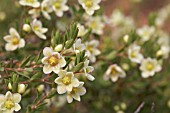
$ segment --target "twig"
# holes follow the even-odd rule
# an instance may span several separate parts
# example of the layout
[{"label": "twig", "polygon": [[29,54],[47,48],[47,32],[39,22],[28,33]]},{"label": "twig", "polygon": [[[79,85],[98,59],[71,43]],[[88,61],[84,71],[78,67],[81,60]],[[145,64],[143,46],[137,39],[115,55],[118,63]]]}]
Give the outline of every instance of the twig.
[{"label": "twig", "polygon": [[144,106],[145,102],[142,102],[135,112],[133,113],[139,113]]}]

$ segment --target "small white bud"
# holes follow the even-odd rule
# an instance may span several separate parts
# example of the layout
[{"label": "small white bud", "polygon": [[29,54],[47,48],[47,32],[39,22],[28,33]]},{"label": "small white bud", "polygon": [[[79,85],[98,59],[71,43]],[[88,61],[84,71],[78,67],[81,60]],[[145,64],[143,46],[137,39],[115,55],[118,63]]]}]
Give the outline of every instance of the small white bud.
[{"label": "small white bud", "polygon": [[42,84],[38,86],[37,89],[40,93],[41,92],[44,90],[45,86]]},{"label": "small white bud", "polygon": [[25,84],[19,84],[18,87],[18,93],[23,94],[25,92],[26,88]]},{"label": "small white bud", "polygon": [[57,52],[60,52],[62,50],[63,46],[64,45],[60,44],[58,45],[53,49]]},{"label": "small white bud", "polygon": [[12,90],[12,86],[10,82],[8,84],[8,89]]},{"label": "small white bud", "polygon": [[156,54],[157,57],[161,57],[163,54],[162,50],[158,50]]},{"label": "small white bud", "polygon": [[23,31],[28,32],[32,31],[31,30],[31,28],[29,24],[24,24],[23,27]]},{"label": "small white bud", "polygon": [[130,67],[129,66],[127,63],[123,63],[122,66],[123,69],[127,71],[127,69],[128,71]]},{"label": "small white bud", "polygon": [[126,43],[128,43],[129,39],[129,35],[125,35],[123,38],[123,41]]},{"label": "small white bud", "polygon": [[126,103],[121,103],[120,105],[123,110],[127,110],[125,109],[127,108]]}]

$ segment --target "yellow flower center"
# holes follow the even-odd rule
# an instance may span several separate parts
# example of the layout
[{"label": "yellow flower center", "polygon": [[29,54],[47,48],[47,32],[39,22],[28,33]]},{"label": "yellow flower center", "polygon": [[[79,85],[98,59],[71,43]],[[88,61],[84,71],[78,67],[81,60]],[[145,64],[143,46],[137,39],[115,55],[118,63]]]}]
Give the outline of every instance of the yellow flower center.
[{"label": "yellow flower center", "polygon": [[115,67],[112,67],[111,74],[112,75],[116,75],[118,72]]},{"label": "yellow flower center", "polygon": [[61,8],[61,4],[58,2],[56,2],[54,6],[55,6],[56,9],[60,9]]},{"label": "yellow flower center", "polygon": [[152,63],[148,63],[147,65],[147,69],[150,71],[153,70],[154,66]]},{"label": "yellow flower center", "polygon": [[30,3],[34,3],[34,0],[25,0]]},{"label": "yellow flower center", "polygon": [[93,51],[93,47],[94,46],[91,45],[87,46],[87,51],[88,49],[91,53]]},{"label": "yellow flower center", "polygon": [[88,0],[85,2],[85,6],[89,8],[93,6],[93,4],[92,0]]},{"label": "yellow flower center", "polygon": [[62,82],[66,85],[72,84],[71,83],[71,78],[67,76],[65,76],[62,80]]},{"label": "yellow flower center", "polygon": [[38,26],[34,26],[34,30],[37,31],[39,31],[40,27]]},{"label": "yellow flower center", "polygon": [[136,57],[136,53],[134,52],[132,52],[131,55],[132,58],[135,58]]},{"label": "yellow flower center", "polygon": [[91,28],[96,29],[97,29],[97,25],[95,21],[91,22],[91,26],[90,24]]},{"label": "yellow flower center", "polygon": [[8,109],[9,109],[13,108],[15,104],[14,103],[13,101],[9,100],[8,99],[5,103],[5,107]]},{"label": "yellow flower center", "polygon": [[16,45],[19,44],[19,40],[18,37],[14,36],[16,37],[13,37],[12,42],[12,44]]},{"label": "yellow flower center", "polygon": [[58,56],[51,56],[48,60],[48,61],[51,66],[54,66],[58,64]]},{"label": "yellow flower center", "polygon": [[74,86],[71,92],[72,94],[76,93],[78,89],[75,87]]}]

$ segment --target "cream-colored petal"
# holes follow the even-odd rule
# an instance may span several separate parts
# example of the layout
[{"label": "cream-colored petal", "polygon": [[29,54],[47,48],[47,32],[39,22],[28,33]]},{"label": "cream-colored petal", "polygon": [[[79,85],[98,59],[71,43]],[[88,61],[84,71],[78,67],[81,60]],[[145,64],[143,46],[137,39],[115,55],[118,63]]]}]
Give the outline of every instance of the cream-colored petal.
[{"label": "cream-colored petal", "polygon": [[111,76],[111,78],[112,82],[116,82],[118,80],[118,76]]},{"label": "cream-colored petal", "polygon": [[85,87],[82,87],[78,89],[79,96],[80,94],[81,96],[85,94],[86,92],[86,91]]},{"label": "cream-colored petal", "polygon": [[77,78],[73,78],[72,80],[72,84],[74,87],[78,87],[79,85],[80,84],[78,79]]},{"label": "cream-colored petal", "polygon": [[6,99],[11,99],[12,101],[12,93],[9,91],[8,91],[5,96]]},{"label": "cream-colored petal", "polygon": [[67,97],[68,104],[69,102],[70,104],[73,100],[73,97],[72,96],[68,94]]},{"label": "cream-colored petal", "polygon": [[94,81],[95,79],[91,74],[87,74],[87,79],[91,81]]},{"label": "cream-colored petal", "polygon": [[13,51],[17,49],[18,47],[18,45],[13,45],[12,43],[8,43],[5,45],[5,49],[8,51]]},{"label": "cream-colored petal", "polygon": [[44,64],[48,64],[48,57],[43,57],[45,58],[42,58],[41,62]]},{"label": "cream-colored petal", "polygon": [[54,82],[57,84],[61,85],[62,83],[62,79],[63,78],[60,77],[56,78]]},{"label": "cream-colored petal", "polygon": [[80,100],[80,95],[78,93],[74,93],[73,95],[72,93],[72,96],[75,100],[80,101],[81,99]]},{"label": "cream-colored petal", "polygon": [[41,28],[40,31],[41,33],[45,33],[49,30],[46,28]]},{"label": "cream-colored petal", "polygon": [[13,93],[13,100],[15,103],[19,103],[21,100],[21,95],[19,93],[15,93],[14,95]]},{"label": "cream-colored petal", "polygon": [[69,85],[67,85],[66,88],[67,91],[70,92],[72,91],[73,85],[71,84]]},{"label": "cream-colored petal", "polygon": [[25,46],[25,40],[23,39],[21,39],[19,43],[19,46],[17,47],[21,48]]},{"label": "cream-colored petal", "polygon": [[61,94],[67,93],[66,92],[66,86],[64,85],[58,85],[57,88],[58,93]]},{"label": "cream-colored petal", "polygon": [[59,61],[59,65],[62,67],[64,67],[66,65],[66,61],[65,61],[64,57],[61,57]]},{"label": "cream-colored petal", "polygon": [[15,109],[15,111],[19,111],[21,108],[21,106],[17,103],[15,103],[14,111]]},{"label": "cream-colored petal", "polygon": [[0,94],[0,103],[7,101],[6,100],[5,95]]},{"label": "cream-colored petal", "polygon": [[53,72],[57,74],[59,73],[60,69],[60,68],[57,64],[57,66],[52,67]]},{"label": "cream-colored petal", "polygon": [[45,47],[43,50],[43,52],[44,56],[48,57],[53,55],[53,50],[49,47]]},{"label": "cream-colored petal", "polygon": [[45,74],[49,74],[53,71],[53,67],[52,67],[49,65],[44,65],[43,70],[43,71]]},{"label": "cream-colored petal", "polygon": [[36,31],[34,31],[37,36],[42,39],[46,40],[47,38],[43,33]]},{"label": "cream-colored petal", "polygon": [[64,77],[66,75],[67,71],[63,70],[62,70],[57,74],[61,77]]},{"label": "cream-colored petal", "polygon": [[7,42],[12,42],[13,38],[13,36],[9,35],[6,36],[2,38]]},{"label": "cream-colored petal", "polygon": [[17,36],[19,39],[20,37],[17,31],[15,30],[17,29],[11,28],[10,27],[9,33],[13,36]]}]

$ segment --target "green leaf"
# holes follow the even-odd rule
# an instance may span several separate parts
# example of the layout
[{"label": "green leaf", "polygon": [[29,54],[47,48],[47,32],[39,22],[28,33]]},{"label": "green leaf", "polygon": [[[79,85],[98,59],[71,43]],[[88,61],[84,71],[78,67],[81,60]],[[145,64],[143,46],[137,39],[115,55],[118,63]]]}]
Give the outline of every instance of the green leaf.
[{"label": "green leaf", "polygon": [[84,62],[82,62],[78,64],[74,67],[73,71],[75,72],[79,72],[84,66]]}]

